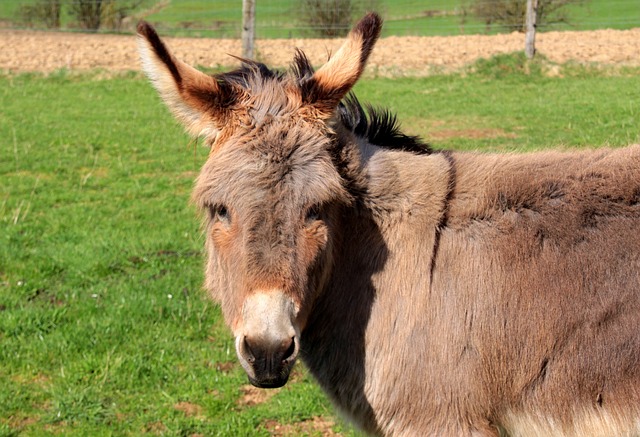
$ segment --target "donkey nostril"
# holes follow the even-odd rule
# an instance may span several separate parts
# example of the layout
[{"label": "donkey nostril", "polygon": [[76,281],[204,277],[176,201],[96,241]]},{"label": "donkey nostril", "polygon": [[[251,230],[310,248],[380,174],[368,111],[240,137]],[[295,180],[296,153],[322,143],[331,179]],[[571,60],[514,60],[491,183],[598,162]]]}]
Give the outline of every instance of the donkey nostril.
[{"label": "donkey nostril", "polygon": [[252,365],[255,361],[255,355],[250,345],[246,336],[244,338],[244,348],[247,354],[248,355],[244,358]]},{"label": "donkey nostril", "polygon": [[288,347],[285,351],[283,356],[282,361],[285,362],[291,358],[294,355],[295,351],[295,339],[293,336]]}]

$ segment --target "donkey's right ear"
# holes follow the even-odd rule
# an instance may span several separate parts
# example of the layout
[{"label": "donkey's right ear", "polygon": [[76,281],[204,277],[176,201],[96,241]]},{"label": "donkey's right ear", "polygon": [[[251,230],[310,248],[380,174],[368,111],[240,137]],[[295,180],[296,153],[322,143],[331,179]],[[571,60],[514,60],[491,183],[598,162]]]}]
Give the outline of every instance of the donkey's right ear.
[{"label": "donkey's right ear", "polygon": [[171,54],[154,29],[150,24],[144,21],[140,21],[137,27],[138,39],[138,49],[144,71],[164,101],[176,118],[184,124],[188,132],[195,136],[206,136],[215,135],[224,122],[227,107],[234,101],[235,93],[229,84],[219,82],[213,77],[205,74],[177,59]]}]

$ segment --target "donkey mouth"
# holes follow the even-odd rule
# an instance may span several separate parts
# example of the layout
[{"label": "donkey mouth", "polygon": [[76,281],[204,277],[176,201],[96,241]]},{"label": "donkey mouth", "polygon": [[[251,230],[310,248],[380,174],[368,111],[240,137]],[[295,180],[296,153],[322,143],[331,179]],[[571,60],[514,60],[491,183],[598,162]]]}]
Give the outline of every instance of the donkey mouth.
[{"label": "donkey mouth", "polygon": [[280,375],[277,377],[273,378],[259,379],[248,376],[249,382],[254,386],[258,388],[263,388],[268,389],[275,388],[279,388],[283,386],[287,383],[289,376],[289,371],[284,375]]}]

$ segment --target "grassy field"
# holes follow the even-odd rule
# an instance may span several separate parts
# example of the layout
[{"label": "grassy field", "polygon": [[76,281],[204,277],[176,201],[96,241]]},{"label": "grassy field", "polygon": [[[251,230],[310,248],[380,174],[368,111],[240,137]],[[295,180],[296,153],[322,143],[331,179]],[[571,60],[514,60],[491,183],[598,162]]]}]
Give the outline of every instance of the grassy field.
[{"label": "grassy field", "polygon": [[[396,35],[454,35],[464,33],[498,33],[512,30],[495,26],[488,30],[482,21],[468,14],[464,15],[463,11],[468,10],[472,0],[447,1],[443,0],[353,0],[353,17],[358,17],[368,10],[378,10],[386,20],[383,36]],[[235,38],[240,36],[242,14],[240,2],[233,0],[143,0],[136,10],[129,12],[151,21],[165,34],[184,36],[201,36]],[[570,23],[558,23],[539,27],[540,31],[553,30],[586,30],[607,28],[626,29],[640,26],[640,9],[636,0],[588,0],[581,2],[577,1],[565,8]],[[258,38],[286,38],[312,35],[300,19],[301,0],[271,0],[267,2],[256,2],[256,31]],[[21,5],[33,4],[40,0],[5,0],[0,2],[0,20],[8,22],[19,21],[18,11]],[[76,20],[63,7],[62,22],[65,28],[77,28]],[[124,28],[132,31],[132,25]]]},{"label": "grassy field", "polygon": [[[463,17],[462,12],[471,2],[466,0],[462,1],[427,0],[422,1],[410,0],[364,0],[353,1],[354,7],[353,15],[358,17],[367,10],[378,10],[386,20],[382,36],[399,35],[418,35],[422,36],[443,35],[455,35],[463,33],[487,33],[487,28],[481,20],[469,15]],[[185,35],[239,37],[240,33],[241,11],[237,4],[221,1],[212,3],[205,0],[172,0],[159,12],[150,15],[146,18],[177,35]],[[640,11],[635,0],[589,0],[582,3],[577,2],[567,7],[566,12],[570,24],[558,23],[540,28],[540,30],[587,30],[603,28],[625,29],[640,26]],[[256,31],[259,38],[286,38],[300,35],[305,25],[299,21],[300,0],[273,0],[256,4]],[[489,33],[504,32],[504,28],[493,26]]]},{"label": "grassy field", "polygon": [[[188,202],[192,183],[207,151],[191,144],[160,103],[153,89],[137,73],[103,80],[94,75],[77,76],[63,73],[44,78],[36,75],[0,76],[0,254],[0,435],[91,435],[96,436],[123,435],[266,435],[277,425],[294,433],[317,434],[334,420],[333,430],[350,436],[355,433],[334,417],[332,408],[302,366],[298,366],[292,383],[277,392],[251,390],[236,360],[231,337],[223,325],[218,307],[207,301],[201,290],[202,241],[197,214]],[[576,67],[564,69],[564,77],[546,77],[534,65],[526,75],[520,57],[508,56],[479,64],[475,73],[412,79],[365,79],[356,87],[361,100],[393,108],[409,133],[425,135],[437,147],[486,150],[528,150],[552,147],[620,146],[640,141],[640,70],[602,74]]]}]

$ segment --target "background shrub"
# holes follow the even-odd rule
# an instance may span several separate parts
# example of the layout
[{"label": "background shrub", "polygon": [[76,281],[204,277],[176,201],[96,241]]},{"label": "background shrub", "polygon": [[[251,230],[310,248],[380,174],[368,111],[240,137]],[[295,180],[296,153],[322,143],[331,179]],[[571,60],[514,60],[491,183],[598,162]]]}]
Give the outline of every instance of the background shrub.
[{"label": "background shrub", "polygon": [[[486,24],[487,28],[491,28],[492,24],[497,24],[515,31],[524,32],[527,0],[473,0],[471,7],[471,12],[479,18]],[[538,27],[553,23],[568,22],[568,16],[563,8],[570,4],[583,3],[583,0],[538,0],[537,21]]]},{"label": "background shrub", "polygon": [[61,0],[40,0],[35,3],[21,5],[18,9],[18,14],[22,22],[31,27],[36,26],[43,25],[48,28],[60,28]]}]

